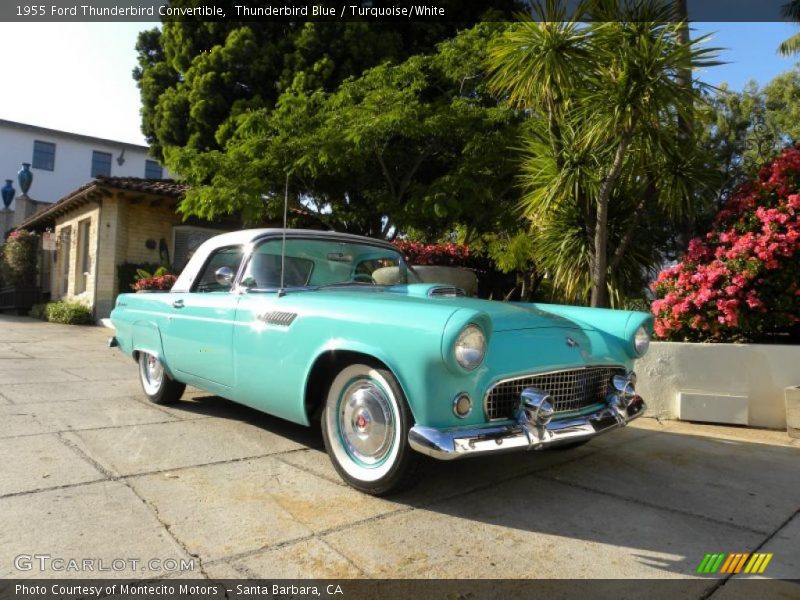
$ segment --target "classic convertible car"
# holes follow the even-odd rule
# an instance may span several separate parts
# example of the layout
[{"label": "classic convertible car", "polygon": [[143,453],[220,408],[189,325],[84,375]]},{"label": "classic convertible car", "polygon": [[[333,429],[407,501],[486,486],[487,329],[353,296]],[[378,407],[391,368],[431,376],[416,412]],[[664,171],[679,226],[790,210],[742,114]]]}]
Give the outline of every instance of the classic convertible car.
[{"label": "classic convertible car", "polygon": [[418,453],[445,460],[509,451],[579,445],[642,414],[645,404],[636,393],[632,362],[647,351],[652,321],[646,313],[567,306],[491,301],[465,297],[463,291],[449,285],[423,283],[394,246],[378,240],[331,232],[265,229],[222,234],[200,245],[169,293],[120,294],[111,317],[117,333],[109,342],[137,360],[142,387],[149,400],[158,403],[177,402],[188,384],[304,426],[319,420],[328,454],[340,476],[352,486],[370,494],[386,494],[411,482]]}]

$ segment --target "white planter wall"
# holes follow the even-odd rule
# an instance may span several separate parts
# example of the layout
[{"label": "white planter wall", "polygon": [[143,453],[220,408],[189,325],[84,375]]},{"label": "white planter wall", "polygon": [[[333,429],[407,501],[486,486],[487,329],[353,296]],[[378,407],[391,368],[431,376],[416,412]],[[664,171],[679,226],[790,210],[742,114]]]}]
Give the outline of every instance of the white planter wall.
[{"label": "white planter wall", "polygon": [[800,385],[800,346],[749,344],[706,344],[663,342],[653,342],[647,355],[636,363],[635,369],[639,379],[637,390],[648,404],[648,415],[663,418],[739,424],[778,429],[786,429],[785,387]]}]

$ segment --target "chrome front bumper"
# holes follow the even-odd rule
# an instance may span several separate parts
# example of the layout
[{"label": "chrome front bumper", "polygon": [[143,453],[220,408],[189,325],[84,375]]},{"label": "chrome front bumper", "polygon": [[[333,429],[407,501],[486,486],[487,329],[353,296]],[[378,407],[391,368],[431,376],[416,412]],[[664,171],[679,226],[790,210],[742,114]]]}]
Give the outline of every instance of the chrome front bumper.
[{"label": "chrome front bumper", "polygon": [[517,423],[504,425],[440,430],[428,427],[414,426],[409,433],[409,443],[414,450],[437,459],[446,460],[516,450],[538,450],[585,440],[625,425],[642,414],[647,407],[640,396],[636,396],[626,408],[609,405],[587,415],[552,421],[543,426],[536,425],[521,417]]}]

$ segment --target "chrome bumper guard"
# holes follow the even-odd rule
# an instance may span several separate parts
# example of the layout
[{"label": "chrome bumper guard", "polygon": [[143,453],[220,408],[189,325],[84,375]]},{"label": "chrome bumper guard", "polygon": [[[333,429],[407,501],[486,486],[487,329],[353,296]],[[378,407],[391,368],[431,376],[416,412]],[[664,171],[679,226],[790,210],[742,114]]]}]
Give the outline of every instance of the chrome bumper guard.
[{"label": "chrome bumper guard", "polygon": [[528,420],[521,411],[516,423],[504,425],[440,430],[428,427],[414,426],[409,433],[409,443],[414,450],[440,460],[451,460],[464,457],[516,450],[538,450],[584,440],[623,426],[643,413],[647,407],[639,395],[633,397],[626,408],[612,402],[592,414],[551,421],[545,425],[538,425]]}]

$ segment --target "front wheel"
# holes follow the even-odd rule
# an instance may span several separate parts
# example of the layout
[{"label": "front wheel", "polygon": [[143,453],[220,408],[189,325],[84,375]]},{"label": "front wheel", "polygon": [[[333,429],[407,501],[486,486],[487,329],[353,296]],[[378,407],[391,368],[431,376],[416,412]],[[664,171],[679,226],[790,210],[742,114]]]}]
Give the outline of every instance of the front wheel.
[{"label": "front wheel", "polygon": [[159,359],[155,356],[146,352],[140,352],[138,358],[140,379],[143,390],[151,402],[158,404],[169,404],[177,402],[181,397],[185,389],[185,384],[176,381],[168,375]]},{"label": "front wheel", "polygon": [[408,444],[408,434],[413,420],[400,387],[393,375],[387,370],[363,364],[352,364],[342,369],[330,384],[322,419],[322,430],[325,447],[337,472],[352,487],[371,495],[384,495],[401,489],[411,483],[418,458]]}]

